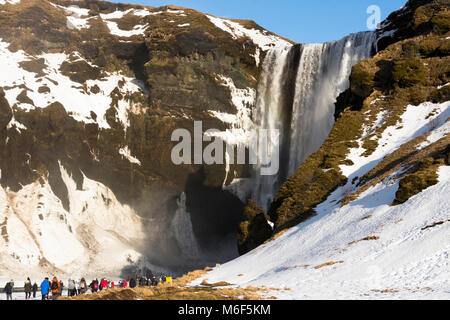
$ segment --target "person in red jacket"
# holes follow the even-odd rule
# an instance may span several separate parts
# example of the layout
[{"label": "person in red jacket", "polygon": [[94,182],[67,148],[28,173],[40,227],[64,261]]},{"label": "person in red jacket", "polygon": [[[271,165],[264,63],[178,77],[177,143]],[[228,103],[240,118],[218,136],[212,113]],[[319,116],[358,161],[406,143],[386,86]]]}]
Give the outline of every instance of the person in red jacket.
[{"label": "person in red jacket", "polygon": [[108,288],[108,283],[106,279],[103,279],[100,284],[100,285],[102,289],[103,290]]}]

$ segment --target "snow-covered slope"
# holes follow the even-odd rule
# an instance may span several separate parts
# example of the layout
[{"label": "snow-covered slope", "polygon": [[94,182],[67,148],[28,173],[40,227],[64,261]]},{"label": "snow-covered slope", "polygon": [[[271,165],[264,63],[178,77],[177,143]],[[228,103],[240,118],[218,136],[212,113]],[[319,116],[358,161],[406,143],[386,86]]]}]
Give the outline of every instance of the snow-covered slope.
[{"label": "snow-covered slope", "polygon": [[[268,242],[240,258],[218,267],[191,285],[199,285],[205,278],[210,283],[224,281],[237,286],[264,286],[284,290],[269,293],[281,299],[353,299],[396,298],[415,299],[419,298],[450,299],[450,198],[450,166],[441,166],[438,171],[439,182],[411,198],[403,204],[392,206],[399,186],[399,172],[407,168],[402,168],[361,193],[356,199],[343,206],[341,202],[348,194],[357,191],[353,178],[362,176],[371,170],[384,158],[404,144],[420,136],[427,137],[427,142],[448,141],[449,136],[450,102],[440,104],[426,103],[416,106],[408,106],[401,118],[402,122],[385,130],[375,151],[368,158],[360,155],[365,149],[352,148],[349,157],[355,165],[342,167],[343,173],[349,178],[349,182],[335,191],[322,203],[315,208],[317,215],[309,220],[290,229],[276,239]],[[416,147],[424,148],[423,142]]]},{"label": "snow-covered slope", "polygon": [[[205,276],[209,284],[223,281],[240,286],[262,286],[285,289],[269,293],[283,299],[343,299],[404,298],[408,299],[431,298],[448,299],[450,295],[450,265],[449,261],[450,245],[448,241],[450,237],[450,202],[448,196],[450,189],[450,166],[444,166],[439,171],[439,183],[421,193],[402,205],[391,207],[399,182],[387,180],[365,192],[356,200],[340,209],[334,202],[339,195],[340,189],[318,208],[319,215],[309,221],[289,230],[278,238],[231,262],[221,266]],[[441,221],[447,221],[442,224],[425,228]],[[203,278],[193,283],[200,284]]]},{"label": "snow-covered slope", "polygon": [[70,201],[70,210],[64,209],[60,200],[53,192],[47,181],[38,182],[25,186],[18,192],[13,192],[7,189],[0,188],[1,254],[0,265],[3,273],[7,273],[11,276],[18,276],[22,274],[43,275],[47,272],[54,272],[63,275],[67,274],[92,275],[99,274],[119,276],[123,268],[139,260],[143,256],[135,250],[146,238],[142,220],[129,206],[120,204],[110,189],[100,183],[84,177],[82,189],[78,189],[75,182],[63,166],[60,166],[61,174],[67,188]]}]

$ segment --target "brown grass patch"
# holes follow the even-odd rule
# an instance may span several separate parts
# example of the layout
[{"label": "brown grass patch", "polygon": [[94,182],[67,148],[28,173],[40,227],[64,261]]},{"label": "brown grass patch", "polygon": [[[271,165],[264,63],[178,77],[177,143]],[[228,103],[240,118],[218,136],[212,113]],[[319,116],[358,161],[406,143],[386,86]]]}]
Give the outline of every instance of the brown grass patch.
[{"label": "brown grass patch", "polygon": [[363,239],[353,241],[348,244],[351,245],[352,245],[359,242],[364,241],[379,240],[379,237],[377,236],[367,236],[369,237],[361,238]]},{"label": "brown grass patch", "polygon": [[[227,282],[221,282],[210,284],[205,281],[198,287],[187,287],[187,284],[204,275],[210,268],[206,268],[202,270],[193,271],[179,278],[174,279],[171,284],[167,283],[161,284],[155,287],[122,288],[108,289],[92,294],[75,296],[71,298],[65,297],[60,297],[59,300],[259,300],[263,299],[262,294],[267,293],[271,290],[278,290],[264,287],[228,288],[230,287],[218,288],[216,287],[229,286]],[[275,297],[263,298],[270,299]]]},{"label": "brown grass patch", "polygon": [[284,229],[276,233],[263,243],[265,244],[269,242],[273,241],[277,239],[285,233],[291,229],[289,228],[285,228],[287,229]]},{"label": "brown grass patch", "polygon": [[331,262],[327,262],[320,265],[318,265],[313,268],[318,269],[319,269],[324,267],[333,265],[338,264],[344,263],[344,261],[329,261]]},{"label": "brown grass patch", "polygon": [[422,228],[421,230],[425,230],[429,228],[432,228],[438,225],[441,225],[447,222],[450,222],[450,219],[447,220],[436,222],[432,224]]},{"label": "brown grass patch", "polygon": [[375,289],[371,290],[372,292],[383,293],[396,293],[400,291],[397,289],[386,289],[382,290]]},{"label": "brown grass patch", "polygon": [[220,287],[230,286],[233,285],[229,283],[224,281],[219,282],[210,284],[211,283],[208,283],[206,279],[204,279],[201,284],[202,286],[211,287],[209,288]]}]

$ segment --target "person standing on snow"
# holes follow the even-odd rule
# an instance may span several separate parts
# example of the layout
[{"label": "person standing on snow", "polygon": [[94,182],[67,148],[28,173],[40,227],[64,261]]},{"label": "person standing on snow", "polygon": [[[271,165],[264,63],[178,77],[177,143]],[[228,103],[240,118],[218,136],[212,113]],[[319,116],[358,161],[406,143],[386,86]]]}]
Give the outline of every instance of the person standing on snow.
[{"label": "person standing on snow", "polygon": [[91,288],[91,292],[94,293],[98,291],[98,282],[95,281],[97,280],[92,280],[92,281],[89,286]]},{"label": "person standing on snow", "polygon": [[85,294],[87,290],[87,286],[88,288],[85,278],[81,278],[80,283],[80,290],[79,294]]},{"label": "person standing on snow", "polygon": [[12,279],[10,282],[7,282],[4,288],[4,291],[6,295],[6,300],[14,300],[12,299],[13,287],[14,283]]},{"label": "person standing on snow", "polygon": [[49,279],[50,278],[46,277],[41,284],[41,290],[42,300],[44,300],[48,299],[48,295],[50,290],[50,284]]},{"label": "person standing on snow", "polygon": [[32,287],[33,297],[34,298],[36,298],[36,294],[38,287],[36,282],[35,282]]},{"label": "person standing on snow", "polygon": [[64,286],[62,281],[63,280],[59,281],[59,285],[60,285],[58,293],[60,297],[61,295],[62,297],[63,288]]},{"label": "person standing on snow", "polygon": [[74,296],[75,285],[74,281],[72,279],[68,279],[68,297]]},{"label": "person standing on snow", "polygon": [[32,286],[30,278],[28,277],[24,284],[25,297],[27,301],[28,300],[31,298],[31,294]]},{"label": "person standing on snow", "polygon": [[101,290],[109,288],[108,287],[108,283],[106,279],[102,279],[101,284],[100,282],[100,286]]},{"label": "person standing on snow", "polygon": [[81,282],[80,280],[76,280],[75,285],[75,294],[78,295],[81,293]]},{"label": "person standing on snow", "polygon": [[136,286],[136,282],[134,278],[130,278],[129,283],[129,287],[131,288],[135,288]]},{"label": "person standing on snow", "polygon": [[60,284],[57,279],[58,278],[54,277],[51,283],[51,287],[52,297],[53,300],[56,300],[59,294],[60,290]]}]

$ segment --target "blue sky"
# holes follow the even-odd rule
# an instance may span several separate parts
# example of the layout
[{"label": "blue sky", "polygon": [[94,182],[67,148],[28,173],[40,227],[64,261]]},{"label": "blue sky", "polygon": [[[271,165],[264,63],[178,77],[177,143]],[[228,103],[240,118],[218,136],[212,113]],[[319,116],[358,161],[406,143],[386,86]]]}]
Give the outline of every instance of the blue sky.
[{"label": "blue sky", "polygon": [[386,18],[390,13],[404,5],[407,0],[168,0],[137,0],[119,1],[109,0],[115,2],[142,4],[150,6],[161,6],[171,4],[194,9],[221,17],[241,19],[250,19],[269,30],[297,42],[307,43],[337,40],[350,33],[367,30],[366,22],[369,16],[366,11],[370,5],[379,5],[382,19]]}]

